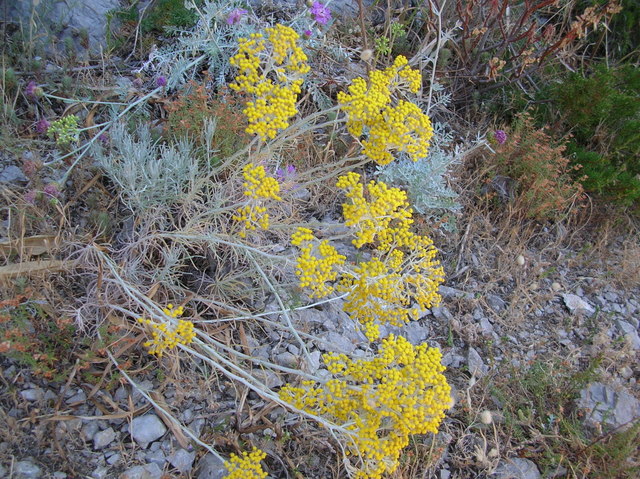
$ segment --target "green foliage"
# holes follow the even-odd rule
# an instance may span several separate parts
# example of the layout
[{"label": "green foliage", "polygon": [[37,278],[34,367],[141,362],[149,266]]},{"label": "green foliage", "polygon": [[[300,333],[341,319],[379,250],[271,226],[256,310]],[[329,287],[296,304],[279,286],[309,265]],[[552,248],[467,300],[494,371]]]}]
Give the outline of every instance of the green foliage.
[{"label": "green foliage", "polygon": [[573,134],[573,138],[569,145],[569,151],[574,155],[574,163],[584,166],[582,172],[588,177],[582,182],[588,191],[596,192],[623,204],[629,204],[640,199],[640,97],[640,70],[630,65],[612,69],[601,66],[588,76],[577,73],[569,75],[564,82],[554,84],[549,91],[553,106],[559,113],[566,130]]},{"label": "green foliage", "polygon": [[[618,3],[622,8],[620,12],[614,15],[608,23],[607,33],[606,38],[603,38],[602,32],[591,33],[590,38],[596,48],[595,54],[599,56],[607,56],[618,60],[631,57],[638,59],[640,54],[640,3],[636,0],[619,0]],[[587,7],[606,4],[609,0],[581,0],[576,3],[575,8],[579,11],[583,11]]]},{"label": "green foliage", "polygon": [[[193,26],[197,20],[198,16],[195,12],[186,8],[184,0],[157,0],[149,11],[142,19],[141,25],[143,33],[155,32],[160,33],[165,32],[167,28],[188,28]],[[197,1],[196,4],[202,4],[202,1]]]},{"label": "green foliage", "polygon": [[597,379],[601,358],[594,358],[583,371],[576,371],[563,361],[535,361],[525,370],[513,367],[494,384],[491,394],[501,403],[505,420],[502,427],[509,429],[508,433],[539,467],[544,475],[563,467],[569,471],[566,477],[613,478],[627,478],[638,477],[638,437],[640,433],[640,422],[625,430],[618,430],[595,439],[590,437],[583,424],[581,414],[575,405],[581,390]]},{"label": "green foliage", "polygon": [[23,296],[0,302],[0,352],[31,368],[33,372],[49,379],[58,381],[64,379],[73,360],[76,328],[71,320],[53,317],[36,301],[29,300]]}]

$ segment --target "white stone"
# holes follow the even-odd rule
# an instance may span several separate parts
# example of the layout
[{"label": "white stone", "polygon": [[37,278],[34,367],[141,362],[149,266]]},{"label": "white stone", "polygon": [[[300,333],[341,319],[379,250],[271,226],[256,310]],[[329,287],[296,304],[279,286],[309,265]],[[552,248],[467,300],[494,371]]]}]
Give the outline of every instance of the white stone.
[{"label": "white stone", "polygon": [[572,314],[580,313],[585,314],[591,314],[595,312],[595,308],[577,295],[568,293],[562,296],[566,306]]},{"label": "white stone", "polygon": [[162,437],[167,430],[163,422],[154,414],[148,414],[134,418],[131,423],[131,429],[130,431],[133,438],[137,443],[144,447],[145,447],[150,443]]},{"label": "white stone", "polygon": [[97,450],[103,449],[113,442],[116,436],[115,431],[111,428],[106,429],[95,434],[93,438],[94,444],[94,449]]},{"label": "white stone", "polygon": [[179,471],[183,474],[191,470],[193,463],[195,459],[195,452],[188,452],[181,448],[172,453],[168,458],[168,461]]}]

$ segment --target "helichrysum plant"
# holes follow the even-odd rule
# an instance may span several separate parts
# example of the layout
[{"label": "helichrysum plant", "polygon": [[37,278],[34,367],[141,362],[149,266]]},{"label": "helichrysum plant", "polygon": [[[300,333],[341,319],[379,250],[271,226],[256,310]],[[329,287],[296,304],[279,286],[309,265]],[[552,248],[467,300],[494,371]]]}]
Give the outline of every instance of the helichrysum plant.
[{"label": "helichrysum plant", "polygon": [[229,473],[222,479],[264,479],[267,477],[267,473],[262,469],[260,462],[266,457],[266,453],[254,447],[250,453],[244,451],[241,455],[231,454],[229,461],[225,462],[225,467]]},{"label": "helichrysum plant", "polygon": [[450,388],[443,374],[440,351],[425,344],[414,347],[404,338],[391,335],[382,341],[374,357],[354,360],[343,354],[324,354],[323,359],[332,377],[325,382],[303,381],[300,387],[286,386],[281,389],[280,396],[298,408],[325,417],[345,426],[348,431],[347,445],[348,453],[359,456],[354,477],[358,479],[379,479],[384,474],[396,470],[401,450],[408,445],[409,437],[414,434],[436,433],[445,411],[450,405]]},{"label": "helichrysum plant", "polygon": [[414,103],[403,99],[407,94],[419,92],[422,78],[420,72],[409,67],[407,59],[403,56],[398,56],[392,65],[383,71],[372,71],[368,82],[363,78],[356,78],[348,88],[348,93],[342,92],[338,93],[338,100],[347,116],[347,128],[354,137],[359,137],[365,132],[368,137],[362,141],[363,152],[366,156],[380,165],[386,165],[394,159],[394,154],[405,152],[414,161],[425,156],[428,151],[433,131],[429,117]]},{"label": "helichrysum plant", "polygon": [[258,227],[265,230],[269,228],[269,215],[266,208],[263,204],[265,200],[281,200],[279,195],[280,189],[280,185],[276,179],[266,175],[266,171],[262,165],[256,165],[249,163],[243,168],[244,188],[244,195],[249,197],[248,203],[238,208],[232,219],[241,224],[242,229],[239,233],[240,237],[245,238],[247,231],[256,230]]},{"label": "helichrysum plant", "polygon": [[338,267],[345,263],[346,257],[337,253],[336,247],[331,246],[327,240],[319,241],[313,234],[312,230],[303,227],[299,227],[292,237],[291,243],[300,249],[300,253],[297,259],[296,268],[296,274],[299,278],[299,283],[302,288],[307,287],[312,290],[311,297],[324,297],[332,293],[335,289],[328,283],[336,280],[338,275]]},{"label": "helichrysum plant", "polygon": [[275,137],[278,131],[288,127],[290,118],[297,113],[296,103],[303,81],[302,76],[309,71],[306,55],[297,44],[299,35],[289,27],[279,24],[274,27],[266,29],[266,36],[259,33],[252,34],[250,38],[240,38],[239,43],[239,52],[230,60],[231,64],[239,70],[230,88],[245,92],[253,98],[247,102],[244,112],[249,122],[247,133],[256,134],[263,140]]},{"label": "helichrysum plant", "polygon": [[441,299],[437,289],[444,279],[444,272],[436,257],[437,251],[430,238],[411,232],[412,214],[405,192],[397,188],[389,188],[385,183],[372,181],[365,187],[360,181],[360,175],[352,172],[338,178],[337,187],[345,192],[348,201],[342,205],[345,222],[353,231],[353,244],[358,248],[367,247],[373,257],[349,268],[345,266],[344,259],[327,241],[319,242],[308,228],[299,228],[292,238],[292,244],[300,249],[296,272],[299,277],[301,287],[309,287],[312,297],[323,297],[333,292],[334,286],[326,284],[339,278],[337,290],[342,293],[346,293],[344,311],[361,324],[368,339],[374,340],[379,337],[379,324],[403,325],[411,319],[417,319],[425,309],[438,305]]},{"label": "helichrysum plant", "polygon": [[50,138],[56,140],[56,144],[60,146],[68,146],[70,143],[79,141],[79,131],[78,124],[79,118],[75,115],[68,115],[51,123],[47,130],[47,133]]},{"label": "helichrysum plant", "polygon": [[[138,322],[149,327],[151,339],[142,345],[148,348],[149,353],[161,358],[165,351],[175,348],[179,344],[186,345],[190,344],[196,335],[193,322],[187,320],[167,321],[159,323],[146,318],[138,318]],[[170,318],[176,319],[183,315],[184,312],[183,307],[176,307],[169,303],[166,308],[163,309],[163,313]]]}]

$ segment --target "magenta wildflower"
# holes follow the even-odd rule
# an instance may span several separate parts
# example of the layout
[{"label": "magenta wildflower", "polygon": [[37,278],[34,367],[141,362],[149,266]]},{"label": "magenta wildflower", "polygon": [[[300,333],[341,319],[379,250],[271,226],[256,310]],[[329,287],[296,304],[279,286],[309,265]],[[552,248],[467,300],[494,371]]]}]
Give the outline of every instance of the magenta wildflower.
[{"label": "magenta wildflower", "polygon": [[40,134],[46,134],[48,129],[50,126],[50,122],[49,122],[43,117],[36,123],[35,128],[36,132]]},{"label": "magenta wildflower", "polygon": [[313,16],[316,22],[322,25],[326,25],[331,18],[331,12],[326,6],[319,2],[315,1],[310,8],[310,12]]},{"label": "magenta wildflower", "polygon": [[507,141],[507,135],[505,131],[501,130],[496,130],[494,133],[494,137],[498,144],[502,145],[503,144]]},{"label": "magenta wildflower", "polygon": [[227,24],[232,25],[234,25],[240,22],[242,18],[242,16],[248,13],[248,11],[244,9],[239,8],[235,8],[237,9],[232,10],[227,19]]},{"label": "magenta wildflower", "polygon": [[25,202],[34,205],[36,201],[36,198],[37,194],[35,190],[31,190],[26,193],[25,192],[24,198]]},{"label": "magenta wildflower", "polygon": [[32,80],[26,86],[24,91],[25,95],[29,98],[35,99],[37,96],[38,91],[37,93],[38,88],[36,82]]},{"label": "magenta wildflower", "polygon": [[312,31],[310,30],[306,30],[303,32],[305,37],[311,37],[312,35]]},{"label": "magenta wildflower", "polygon": [[52,183],[47,185],[46,185],[43,190],[46,195],[53,198],[56,198],[60,196],[60,192],[56,184]]},{"label": "magenta wildflower", "polygon": [[162,76],[160,76],[156,78],[156,85],[159,87],[164,87],[167,85],[167,81],[166,77]]}]

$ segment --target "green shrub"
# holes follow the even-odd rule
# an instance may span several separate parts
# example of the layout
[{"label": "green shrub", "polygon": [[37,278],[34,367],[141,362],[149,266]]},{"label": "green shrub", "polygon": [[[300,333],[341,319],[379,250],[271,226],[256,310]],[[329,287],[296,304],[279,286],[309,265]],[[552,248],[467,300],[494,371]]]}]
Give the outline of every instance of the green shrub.
[{"label": "green shrub", "polygon": [[551,106],[556,108],[566,131],[571,132],[573,136],[568,148],[575,163],[584,166],[580,174],[587,175],[583,184],[588,191],[596,192],[621,203],[628,204],[640,199],[640,102],[638,97],[640,92],[640,70],[630,65],[612,69],[601,66],[597,68],[591,76],[585,76],[578,73],[572,74],[563,82],[553,85],[550,90]]}]

